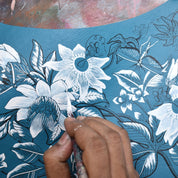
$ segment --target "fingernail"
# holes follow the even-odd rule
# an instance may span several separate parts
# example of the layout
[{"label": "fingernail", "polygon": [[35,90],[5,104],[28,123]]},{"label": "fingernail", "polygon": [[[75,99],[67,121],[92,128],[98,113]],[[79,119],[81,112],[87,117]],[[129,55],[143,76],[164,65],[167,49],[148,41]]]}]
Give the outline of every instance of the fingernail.
[{"label": "fingernail", "polygon": [[69,117],[64,120],[68,121],[73,121],[77,120],[73,117]]},{"label": "fingernail", "polygon": [[58,143],[62,145],[64,145],[70,140],[70,136],[66,133],[68,132],[65,132],[60,139]]},{"label": "fingernail", "polygon": [[85,116],[78,116],[77,119],[79,120],[83,120],[87,117]]}]

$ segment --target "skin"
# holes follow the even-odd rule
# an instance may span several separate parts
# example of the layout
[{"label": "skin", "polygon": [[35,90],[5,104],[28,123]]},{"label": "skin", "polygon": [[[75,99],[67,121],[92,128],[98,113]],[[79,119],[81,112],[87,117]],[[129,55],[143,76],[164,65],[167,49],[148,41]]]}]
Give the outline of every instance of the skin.
[{"label": "skin", "polygon": [[139,177],[133,165],[133,161],[131,149],[130,142],[127,132],[123,129],[108,121],[100,118],[92,117],[78,117],[77,119],[71,118],[67,118],[65,121],[65,125],[66,131],[57,143],[49,149],[44,153],[44,158],[46,173],[48,178],[70,178],[70,173],[68,165],[67,160],[70,156],[72,152],[72,143],[71,138],[74,138],[77,144],[83,152],[82,155],[82,159],[88,174],[89,178],[137,178]]}]

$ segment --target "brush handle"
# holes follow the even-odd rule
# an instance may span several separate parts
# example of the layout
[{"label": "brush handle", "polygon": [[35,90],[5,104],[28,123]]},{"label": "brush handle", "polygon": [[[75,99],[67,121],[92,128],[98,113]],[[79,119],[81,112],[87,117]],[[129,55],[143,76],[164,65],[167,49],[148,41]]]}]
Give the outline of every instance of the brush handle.
[{"label": "brush handle", "polygon": [[81,152],[82,152],[78,146],[77,145],[75,141],[73,141],[73,148],[74,156],[76,164],[76,167],[78,178],[88,178],[88,176],[84,165],[82,160],[82,156]]}]

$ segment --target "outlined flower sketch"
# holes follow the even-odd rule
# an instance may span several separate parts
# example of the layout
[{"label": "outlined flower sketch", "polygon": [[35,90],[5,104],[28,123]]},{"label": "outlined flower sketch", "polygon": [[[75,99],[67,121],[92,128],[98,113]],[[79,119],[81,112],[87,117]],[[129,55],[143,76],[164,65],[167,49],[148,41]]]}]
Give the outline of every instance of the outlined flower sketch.
[{"label": "outlined flower sketch", "polygon": [[169,46],[174,44],[175,40],[178,36],[178,22],[175,18],[175,17],[178,12],[176,12],[172,14],[167,17],[162,16],[160,19],[160,23],[158,24],[154,24],[154,25],[156,28],[160,33],[154,35],[154,37],[159,39],[160,40],[165,41],[164,46]]},{"label": "outlined flower sketch", "polygon": [[61,55],[62,61],[50,61],[44,64],[43,67],[47,67],[52,69],[56,71],[58,71],[58,73],[54,79],[54,81],[58,78],[65,80],[66,84],[70,87],[78,89],[80,94],[80,99],[84,98],[87,95],[89,87],[96,89],[98,92],[102,93],[102,90],[106,88],[105,84],[99,80],[110,80],[110,77],[106,75],[102,69],[101,68],[105,63],[109,61],[108,57],[104,58],[92,57],[88,59],[85,58],[85,54],[86,50],[79,44],[72,50],[60,44],[58,46],[60,57]]},{"label": "outlined flower sketch", "polygon": [[[20,92],[24,95],[22,96],[18,96],[13,98],[9,101],[5,107],[5,108],[10,110],[14,109],[18,109],[17,116],[17,121],[25,120],[29,120],[31,123],[30,128],[30,132],[33,138],[35,138],[45,127],[48,127],[52,132],[56,125],[57,120],[60,127],[58,128],[64,130],[64,122],[65,116],[60,112],[63,110],[67,110],[67,97],[71,98],[70,99],[70,100],[74,100],[74,96],[69,92],[67,90],[65,83],[61,80],[58,81],[54,83],[50,86],[46,83],[45,82],[40,80],[37,84],[35,88],[30,85],[25,84],[23,85],[19,85],[16,90]],[[73,107],[73,110],[75,110],[75,107]]]},{"label": "outlined flower sketch", "polygon": [[171,146],[178,136],[178,128],[177,130],[178,122],[178,86],[173,85],[170,90],[169,94],[170,94],[172,99],[172,103],[165,103],[157,108],[147,113],[149,114],[156,117],[160,122],[158,128],[156,132],[156,135],[158,135],[164,132],[165,132],[164,138],[165,142],[168,142]]}]

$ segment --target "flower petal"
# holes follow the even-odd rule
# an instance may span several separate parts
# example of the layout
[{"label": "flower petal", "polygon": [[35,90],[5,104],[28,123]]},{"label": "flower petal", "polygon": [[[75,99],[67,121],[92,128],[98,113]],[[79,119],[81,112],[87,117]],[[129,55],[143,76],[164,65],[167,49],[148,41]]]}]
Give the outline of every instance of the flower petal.
[{"label": "flower petal", "polygon": [[8,62],[17,62],[15,58],[13,57],[15,56],[13,56],[6,51],[0,50],[0,67],[1,65],[3,69],[5,69]]},{"label": "flower petal", "polygon": [[32,105],[34,101],[34,99],[32,98],[20,96],[19,97],[15,97],[10,100],[5,107],[5,109],[13,109],[26,108]]},{"label": "flower petal", "polygon": [[83,48],[80,44],[76,44],[78,45],[73,49],[73,55],[75,58],[80,57],[85,58],[85,53],[86,51],[84,47]]},{"label": "flower petal", "polygon": [[132,105],[133,104],[129,103],[125,106],[131,111],[132,111]]},{"label": "flower petal", "polygon": [[89,86],[90,86],[95,89],[99,92],[102,93],[102,89],[105,89],[106,87],[104,83],[95,78],[95,76],[91,73],[92,74],[88,75],[87,76],[89,82]]},{"label": "flower petal", "polygon": [[161,120],[168,119],[168,116],[169,118],[172,113],[173,113],[172,108],[172,104],[170,103],[166,103],[153,110],[148,112],[149,115],[153,115],[154,116],[158,119]]},{"label": "flower petal", "polygon": [[50,96],[50,88],[48,84],[41,80],[37,83],[36,87],[36,91],[38,96]]},{"label": "flower petal", "polygon": [[72,50],[60,44],[58,46],[59,53],[62,59],[65,60],[72,60],[73,58],[73,54]]},{"label": "flower petal", "polygon": [[120,94],[120,96],[123,96],[127,94],[125,90],[123,89],[121,89]]},{"label": "flower petal", "polygon": [[97,79],[104,80],[109,80],[112,78],[108,76],[104,73],[104,71],[98,67],[94,66],[96,67],[91,68],[90,70]]},{"label": "flower petal", "polygon": [[128,108],[121,105],[121,109],[123,113],[125,113],[127,109]]},{"label": "flower petal", "polygon": [[42,65],[44,66],[41,67],[47,67],[56,71],[67,70],[70,65],[72,65],[72,61],[68,61],[70,60],[66,61],[49,61]]},{"label": "flower petal", "polygon": [[65,130],[64,121],[66,118],[62,113],[61,114],[58,121],[61,129],[64,130]]},{"label": "flower petal", "polygon": [[23,85],[18,86],[16,90],[20,92],[24,95],[30,98],[37,98],[37,95],[35,89],[30,85],[25,84]]},{"label": "flower petal", "polygon": [[86,79],[85,74],[80,74],[79,77],[78,82],[79,82],[80,96],[81,99],[85,97],[86,96],[88,92],[89,84],[87,78]]},{"label": "flower petal", "polygon": [[94,66],[101,67],[105,64],[105,63],[109,61],[110,57],[109,59],[108,57],[104,58],[92,57],[88,59],[88,61],[91,66],[92,67],[96,67]]},{"label": "flower petal", "polygon": [[63,82],[65,81],[59,80],[55,82],[51,85],[51,97],[53,97],[53,96],[58,94],[61,93],[65,92],[66,90],[66,84]]},{"label": "flower petal", "polygon": [[166,119],[162,119],[159,124],[158,128],[156,132],[156,135],[158,135],[169,129],[170,125],[170,123],[171,119],[169,118],[164,118]]},{"label": "flower petal", "polygon": [[27,109],[19,109],[17,113],[17,121],[23,120],[27,119],[29,110]]},{"label": "flower petal", "polygon": [[178,86],[174,85],[172,85],[172,86],[169,93],[171,96],[172,100],[174,100],[178,98]]},{"label": "flower petal", "polygon": [[33,138],[35,138],[43,129],[43,118],[41,114],[37,114],[33,120],[30,127],[30,132]]}]

